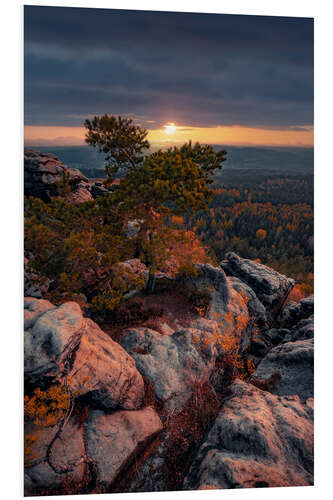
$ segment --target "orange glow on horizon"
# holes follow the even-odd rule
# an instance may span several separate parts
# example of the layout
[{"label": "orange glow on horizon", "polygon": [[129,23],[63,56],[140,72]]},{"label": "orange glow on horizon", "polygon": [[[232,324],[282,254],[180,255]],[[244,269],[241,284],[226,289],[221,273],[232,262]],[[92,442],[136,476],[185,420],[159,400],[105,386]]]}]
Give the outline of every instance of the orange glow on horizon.
[{"label": "orange glow on horizon", "polygon": [[[160,129],[152,130],[148,130],[148,139],[152,145],[157,144],[161,147],[164,145],[177,144],[181,144],[190,140],[208,144],[256,146],[294,146],[313,147],[313,127],[304,127],[298,130],[275,130],[236,126],[229,126],[225,127],[221,126],[208,128],[180,126],[170,123]],[[28,146],[59,146],[84,145],[85,129],[82,127],[65,127],[43,126],[25,126],[24,134],[25,142]]]}]

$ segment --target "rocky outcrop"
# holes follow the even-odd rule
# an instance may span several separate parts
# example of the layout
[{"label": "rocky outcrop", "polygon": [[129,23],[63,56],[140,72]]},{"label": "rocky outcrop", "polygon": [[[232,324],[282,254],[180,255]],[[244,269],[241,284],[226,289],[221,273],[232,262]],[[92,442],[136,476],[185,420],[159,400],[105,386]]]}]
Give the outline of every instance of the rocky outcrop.
[{"label": "rocky outcrop", "polygon": [[245,283],[253,290],[257,297],[265,307],[271,319],[273,319],[279,313],[284,302],[295,283],[293,279],[291,279],[260,263],[240,257],[232,252],[226,254],[225,259],[220,264],[222,268],[228,276],[236,277]]},{"label": "rocky outcrop", "polygon": [[95,198],[99,196],[104,196],[110,193],[112,190],[111,186],[107,186],[100,181],[96,181],[91,183],[91,193],[94,199]]},{"label": "rocky outcrop", "polygon": [[[247,323],[249,318],[247,306],[242,296],[231,287],[230,283],[223,270],[207,264],[195,264],[199,274],[184,280],[183,286],[189,288],[193,294],[207,292],[209,297],[209,302],[205,318],[197,315],[190,320],[187,327],[162,334],[150,328],[133,328],[128,330],[122,338],[121,344],[124,348],[135,360],[137,369],[151,384],[158,400],[162,401],[169,408],[181,410],[199,385],[209,381],[213,376],[217,360],[222,361],[225,354],[224,345],[224,337],[229,336],[241,346],[245,340]],[[220,363],[220,382],[223,378],[223,370]],[[170,280],[166,283],[170,287]]]},{"label": "rocky outcrop", "polygon": [[[185,475],[183,489],[313,485],[313,302],[311,298],[299,305],[289,304],[278,313],[293,282],[270,268],[232,255],[227,262],[237,262],[239,277],[230,273],[208,264],[196,264],[193,274],[181,278],[162,273],[153,276],[137,258],[117,264],[124,281],[123,292],[127,299],[144,290],[139,300],[145,308],[164,309],[160,316],[140,320],[139,325],[116,332],[117,344],[92,320],[84,317],[77,303],[71,301],[57,307],[48,301],[29,297],[25,299],[25,380],[29,395],[37,387],[48,387],[55,382],[65,384],[74,404],[62,431],[49,449],[59,425],[37,430],[38,440],[32,442],[33,461],[27,467],[25,478],[25,494],[64,492],[64,483],[73,485],[71,492],[163,491],[180,485]],[[252,368],[242,374],[248,383],[234,378],[242,363],[251,358],[257,369],[251,378]],[[33,436],[37,429],[29,421],[25,433]],[[96,262],[96,271],[103,273]],[[154,276],[154,286],[149,288]]]},{"label": "rocky outcrop", "polygon": [[273,348],[269,352],[260,363],[253,377],[262,381],[268,380],[274,373],[280,373],[279,379],[271,390],[273,394],[282,396],[287,395],[298,395],[302,401],[306,401],[309,397],[313,397],[313,390],[314,382],[313,375],[314,369],[313,365],[314,361],[314,343],[313,339],[294,341],[281,344]]},{"label": "rocky outcrop", "polygon": [[242,488],[313,485],[313,430],[311,400],[304,406],[297,396],[289,396],[279,397],[238,380],[231,385],[230,392],[214,424],[200,448],[184,482],[184,489]]},{"label": "rocky outcrop", "polygon": [[99,487],[104,488],[110,487],[120,473],[144,448],[163,428],[160,418],[152,407],[147,407],[141,410],[128,412],[129,411],[118,411],[110,414],[106,414],[98,410],[91,412],[88,419],[85,424],[84,430],[87,449],[87,453],[95,465],[96,469],[97,481]]},{"label": "rocky outcrop", "polygon": [[114,409],[114,408],[135,409],[141,407],[144,391],[144,386],[142,378],[135,366],[135,362],[119,344],[115,342],[100,329],[96,323],[83,317],[80,307],[74,302],[68,302],[58,307],[54,307],[50,302],[33,300],[26,300],[28,326],[25,332],[25,354],[24,358],[25,368],[24,372],[25,382],[33,386],[42,385],[48,381],[62,380],[65,375],[68,379],[69,387],[76,397],[88,394],[95,405],[101,408]]},{"label": "rocky outcrop", "polygon": [[38,197],[49,203],[51,196],[56,196],[59,194],[58,187],[58,183],[64,179],[64,176],[67,176],[71,191],[70,198],[76,202],[88,201],[93,199],[90,193],[90,186],[87,178],[77,169],[70,169],[64,165],[56,156],[50,153],[46,153],[25,149],[24,152],[24,192],[26,196],[33,196]]}]

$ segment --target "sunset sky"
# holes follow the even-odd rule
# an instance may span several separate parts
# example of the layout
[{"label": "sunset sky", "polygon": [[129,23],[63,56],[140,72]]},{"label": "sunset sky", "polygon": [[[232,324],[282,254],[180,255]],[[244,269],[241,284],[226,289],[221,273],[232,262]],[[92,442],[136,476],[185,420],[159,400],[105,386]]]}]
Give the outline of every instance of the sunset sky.
[{"label": "sunset sky", "polygon": [[149,130],[148,138],[154,144],[182,143],[190,139],[212,144],[313,146],[313,19],[152,12],[25,6],[25,143],[31,145],[78,145],[84,143],[83,120],[104,113],[128,116]]}]

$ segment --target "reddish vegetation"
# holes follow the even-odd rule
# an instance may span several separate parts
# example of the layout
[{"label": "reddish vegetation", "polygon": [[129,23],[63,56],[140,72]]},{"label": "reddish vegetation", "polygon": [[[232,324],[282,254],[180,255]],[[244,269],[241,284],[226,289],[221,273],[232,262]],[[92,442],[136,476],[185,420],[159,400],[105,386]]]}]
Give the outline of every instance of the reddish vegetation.
[{"label": "reddish vegetation", "polygon": [[296,284],[289,294],[285,303],[285,305],[289,303],[290,302],[297,302],[297,303],[304,298],[310,296],[313,292],[311,286],[303,283],[301,284]]}]

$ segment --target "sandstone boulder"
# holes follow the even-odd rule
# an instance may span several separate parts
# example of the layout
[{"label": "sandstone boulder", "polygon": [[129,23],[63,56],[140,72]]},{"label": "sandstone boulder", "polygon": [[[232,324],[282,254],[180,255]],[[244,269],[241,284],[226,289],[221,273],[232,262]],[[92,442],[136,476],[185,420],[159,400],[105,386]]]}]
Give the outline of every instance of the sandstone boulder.
[{"label": "sandstone boulder", "polygon": [[295,284],[294,280],[289,278],[262,264],[254,261],[242,258],[232,252],[228,252],[225,257],[225,260],[219,263],[228,276],[236,277],[248,285],[255,293],[258,298],[265,307],[271,318],[274,318],[279,312],[288,294]]},{"label": "sandstone boulder", "polygon": [[97,482],[100,487],[110,487],[122,470],[135,458],[137,454],[143,451],[145,447],[163,428],[161,421],[154,409],[150,407],[145,408],[137,411],[118,411],[110,414],[106,414],[100,410],[92,411],[84,425],[84,431],[87,450],[87,454],[94,463],[97,470]]},{"label": "sandstone boulder", "polygon": [[41,385],[47,379],[63,381],[64,376],[67,376],[69,386],[75,397],[88,394],[95,405],[101,408],[113,409],[117,408],[134,409],[141,407],[144,393],[144,385],[142,377],[135,366],[135,362],[119,344],[115,342],[98,327],[92,320],[84,318],[78,304],[74,302],[68,302],[56,308],[47,301],[27,300],[27,305],[33,309],[27,319],[29,328],[25,331],[25,369],[24,373],[26,382],[34,386]]},{"label": "sandstone boulder", "polygon": [[311,405],[303,405],[297,396],[278,397],[236,379],[231,386],[229,395],[226,399],[215,422],[192,464],[183,484],[185,489],[242,488],[313,485],[313,427]]},{"label": "sandstone boulder", "polygon": [[209,316],[214,319],[214,314],[221,314],[229,312],[228,305],[231,298],[232,289],[228,280],[223,270],[208,264],[203,264],[197,263],[195,266],[199,273],[198,277],[195,280],[195,286],[199,291],[206,290],[210,293],[211,297],[210,310]]},{"label": "sandstone boulder", "polygon": [[141,229],[141,226],[143,222],[143,220],[137,219],[133,219],[135,220],[128,221],[125,228],[125,236],[129,239],[131,239],[137,236]]}]

